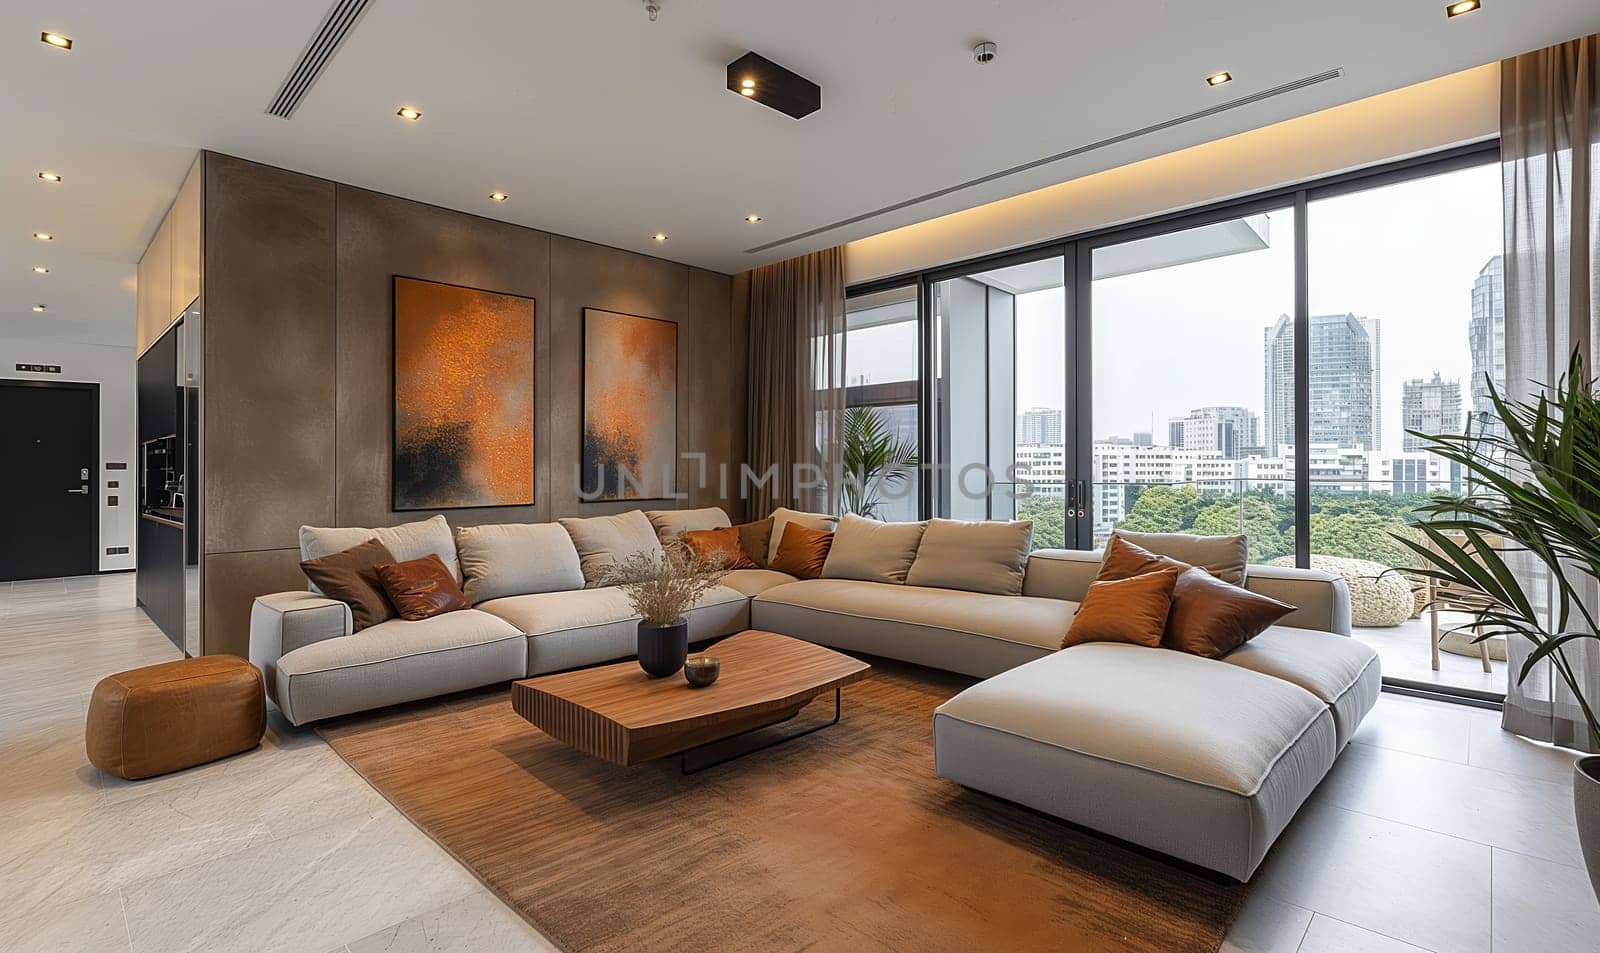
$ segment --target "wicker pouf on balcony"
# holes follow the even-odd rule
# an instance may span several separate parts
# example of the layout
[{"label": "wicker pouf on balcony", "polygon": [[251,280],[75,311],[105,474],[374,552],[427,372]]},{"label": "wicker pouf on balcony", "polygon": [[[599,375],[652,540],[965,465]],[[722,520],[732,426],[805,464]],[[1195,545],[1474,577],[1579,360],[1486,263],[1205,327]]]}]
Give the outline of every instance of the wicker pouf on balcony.
[{"label": "wicker pouf on balcony", "polygon": [[261,673],[251,663],[236,656],[218,655],[185,659],[131,670],[106,677],[93,690],[86,723],[85,740],[89,762],[107,773],[126,779],[140,779],[187,768],[254,748],[260,743],[265,731],[265,701]]}]

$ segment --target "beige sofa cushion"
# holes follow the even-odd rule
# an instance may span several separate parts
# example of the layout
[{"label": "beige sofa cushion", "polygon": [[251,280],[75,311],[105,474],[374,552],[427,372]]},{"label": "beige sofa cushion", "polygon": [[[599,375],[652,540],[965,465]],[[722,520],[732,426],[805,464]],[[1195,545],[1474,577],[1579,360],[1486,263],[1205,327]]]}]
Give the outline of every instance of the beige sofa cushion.
[{"label": "beige sofa cushion", "polygon": [[725,528],[732,525],[728,515],[720,507],[712,507],[684,510],[660,510],[644,511],[661,542],[687,532]]},{"label": "beige sofa cushion", "polygon": [[584,580],[577,551],[568,532],[561,526],[550,523],[536,524],[493,524],[463,527],[457,531],[456,540],[464,581],[464,593],[470,602],[475,603],[507,596],[584,588]]},{"label": "beige sofa cushion", "polygon": [[1245,584],[1248,560],[1247,539],[1242,535],[1210,537],[1171,533],[1145,533],[1117,530],[1114,534],[1152,553],[1169,557],[1202,569],[1225,582],[1242,588]]},{"label": "beige sofa cushion", "polygon": [[1005,731],[1053,746],[1243,796],[1255,795],[1280,757],[1326,714],[1325,704],[1298,685],[1239,667],[1176,652],[1124,644],[1094,643],[1076,646],[981,682],[943,704],[936,714]]},{"label": "beige sofa cushion", "polygon": [[1372,648],[1352,638],[1325,632],[1278,625],[1271,627],[1222,658],[1223,662],[1285,680],[1309,691],[1332,710],[1340,747],[1346,743],[1375,703],[1381,686],[1381,669],[1378,655]]},{"label": "beige sofa cushion", "polygon": [[809,529],[833,532],[838,522],[836,518],[825,514],[811,513],[778,507],[770,514],[773,522],[766,562],[770,564],[776,557],[778,548],[782,539],[785,526],[791,521]]},{"label": "beige sofa cushion", "polygon": [[396,561],[404,562],[430,555],[437,555],[458,582],[462,578],[451,528],[443,515],[436,515],[426,520],[386,527],[368,528],[340,527],[336,528],[301,526],[299,532],[301,560],[310,560],[346,550],[375,538],[384,544]]},{"label": "beige sofa cushion", "polygon": [[1058,600],[995,596],[905,585],[895,586],[851,580],[812,580],[771,588],[756,598],[759,604],[809,608],[837,616],[885,622],[911,632],[918,629],[937,630],[1016,643],[1053,652],[1058,649],[1076,611],[1077,604]]},{"label": "beige sofa cushion", "polygon": [[773,587],[797,581],[796,577],[782,571],[758,568],[733,570],[726,573],[720,580],[721,585],[739,592],[747,596],[753,597]]},{"label": "beige sofa cushion", "polygon": [[611,516],[584,518],[565,518],[558,520],[568,533],[578,553],[585,586],[592,588],[604,585],[606,576],[619,561],[639,552],[662,554],[661,544],[650,521],[641,511],[634,510]]},{"label": "beige sofa cushion", "polygon": [[279,658],[274,670],[274,697],[286,717],[297,725],[320,719],[463,690],[524,677],[526,672],[526,638],[514,625],[491,614],[467,608],[416,621],[394,619],[369,627],[356,635],[326,639],[293,650]]},{"label": "beige sofa cushion", "polygon": [[905,523],[880,522],[847,513],[837,524],[821,578],[853,579],[903,585],[907,580],[907,574],[918,554],[918,546],[927,524],[919,522]]},{"label": "beige sofa cushion", "polygon": [[1025,569],[1031,544],[1032,521],[993,521],[975,522],[935,519],[930,521],[906,580],[911,585],[955,589],[1002,595],[1019,595],[1023,594]]}]

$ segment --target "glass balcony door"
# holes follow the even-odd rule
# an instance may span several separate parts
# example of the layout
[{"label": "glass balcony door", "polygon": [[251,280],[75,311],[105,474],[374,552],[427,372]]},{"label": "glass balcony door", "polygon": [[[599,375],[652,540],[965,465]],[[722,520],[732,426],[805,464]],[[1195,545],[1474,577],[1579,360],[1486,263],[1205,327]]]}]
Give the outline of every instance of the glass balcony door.
[{"label": "glass balcony door", "polygon": [[1034,548],[1075,546],[1074,528],[1067,516],[1075,431],[1069,356],[1072,336],[1067,256],[1062,250],[986,264],[981,270],[935,276],[928,284],[932,370],[929,389],[930,513],[939,517],[972,520],[1025,518],[1034,520]]},{"label": "glass balcony door", "polygon": [[1294,564],[1296,515],[1294,482],[1296,265],[1294,208],[1292,203],[1086,247],[1091,277],[1087,309],[1092,348],[1087,398],[1092,408],[1085,545],[1101,547],[1114,529],[1206,535],[1248,535],[1251,561]]}]

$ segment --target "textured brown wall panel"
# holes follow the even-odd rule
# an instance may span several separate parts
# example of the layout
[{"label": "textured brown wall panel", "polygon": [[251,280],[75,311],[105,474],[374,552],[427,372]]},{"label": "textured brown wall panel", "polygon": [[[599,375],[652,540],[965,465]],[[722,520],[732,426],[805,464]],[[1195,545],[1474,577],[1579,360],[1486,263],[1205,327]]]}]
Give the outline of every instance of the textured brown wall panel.
[{"label": "textured brown wall panel", "polygon": [[549,520],[551,444],[548,411],[550,404],[550,236],[546,233],[342,185],[338,187],[338,455],[336,524],[378,526],[429,518],[434,511],[394,512],[391,507],[393,372],[393,275],[398,275],[535,298],[534,444],[536,457],[534,506],[443,510],[454,526],[491,522],[532,522]]},{"label": "textured brown wall panel", "polygon": [[204,535],[206,553],[277,549],[297,545],[297,527],[303,523],[326,524],[334,519],[335,390],[334,251],[334,186],[330,182],[212,153],[206,163],[205,255],[206,287]]},{"label": "textured brown wall panel", "polygon": [[689,274],[688,360],[690,379],[690,450],[706,454],[705,485],[701,487],[699,468],[690,463],[690,495],[693,506],[721,506],[737,519],[743,507],[737,502],[738,468],[733,453],[732,435],[736,421],[742,431],[743,416],[735,402],[735,379],[743,376],[744,360],[742,349],[735,350],[731,318],[732,279],[728,276],[691,267]]},{"label": "textured brown wall panel", "polygon": [[299,567],[299,552],[296,548],[234,553],[209,554],[204,557],[203,574],[203,600],[204,654],[225,653],[248,658],[250,610],[256,596],[268,593],[306,589],[306,579]]},{"label": "textured brown wall panel", "polygon": [[[692,335],[690,329],[688,271],[686,266],[564,237],[551,236],[550,350],[552,391],[550,409],[552,451],[551,486],[553,517],[602,515],[634,509],[669,509],[687,505],[687,501],[672,500],[581,503],[578,497],[577,470],[581,446],[582,406],[582,309],[595,308],[678,322],[678,452],[690,450],[690,401],[689,376]],[[681,461],[677,472],[680,491],[685,485],[690,468]]]}]

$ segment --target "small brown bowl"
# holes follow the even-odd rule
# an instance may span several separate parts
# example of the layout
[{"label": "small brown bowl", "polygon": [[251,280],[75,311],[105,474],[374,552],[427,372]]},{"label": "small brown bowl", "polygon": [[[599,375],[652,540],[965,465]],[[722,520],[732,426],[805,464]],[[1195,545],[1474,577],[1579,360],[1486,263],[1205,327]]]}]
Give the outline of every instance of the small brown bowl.
[{"label": "small brown bowl", "polygon": [[694,655],[686,659],[683,669],[686,680],[691,687],[700,688],[709,686],[716,681],[720,673],[720,660],[715,657],[700,655]]}]

